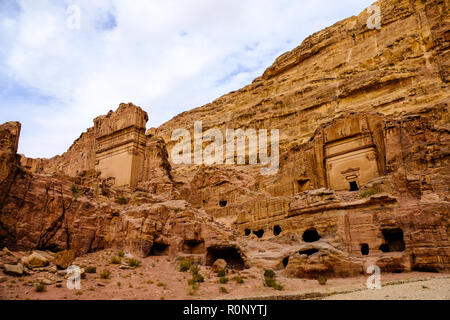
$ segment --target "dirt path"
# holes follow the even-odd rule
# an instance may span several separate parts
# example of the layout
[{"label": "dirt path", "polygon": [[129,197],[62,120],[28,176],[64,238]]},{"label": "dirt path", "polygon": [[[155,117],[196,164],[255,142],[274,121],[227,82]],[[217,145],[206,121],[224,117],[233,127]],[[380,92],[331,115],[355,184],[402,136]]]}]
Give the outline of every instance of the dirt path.
[{"label": "dirt path", "polygon": [[337,294],[324,298],[324,300],[450,300],[450,277],[445,278],[438,278],[427,280],[412,281],[407,283],[402,283],[387,285],[378,290],[366,290],[351,292],[352,293]]},{"label": "dirt path", "polygon": [[[77,258],[74,264],[81,266],[96,266],[96,272],[86,274],[86,278],[81,280],[81,290],[71,290],[67,288],[65,279],[47,271],[40,272],[34,271],[32,275],[20,277],[7,276],[0,272],[0,299],[7,300],[22,299],[40,300],[103,299],[107,300],[120,299],[142,299],[146,300],[173,299],[191,300],[222,299],[301,299],[322,298],[327,296],[331,299],[356,299],[360,298],[375,299],[449,299],[450,274],[412,272],[397,274],[382,274],[382,284],[388,286],[378,290],[368,291],[366,287],[367,276],[329,279],[325,285],[320,285],[316,279],[301,279],[284,277],[283,270],[276,271],[276,280],[285,287],[281,291],[264,286],[264,267],[254,267],[242,271],[227,274],[229,281],[225,283],[219,283],[219,279],[210,267],[200,266],[200,273],[204,278],[197,291],[192,293],[187,281],[193,276],[188,272],[179,272],[179,261],[166,256],[152,256],[142,259],[142,265],[136,268],[126,269],[111,263],[111,257],[118,253],[113,250],[104,250]],[[56,279],[58,280],[46,286],[44,292],[36,292],[34,285],[41,278]],[[106,279],[101,279],[101,272],[108,268],[112,274]],[[243,279],[243,283],[239,283],[235,280],[238,275]],[[403,283],[399,285],[388,285],[392,282]]]}]

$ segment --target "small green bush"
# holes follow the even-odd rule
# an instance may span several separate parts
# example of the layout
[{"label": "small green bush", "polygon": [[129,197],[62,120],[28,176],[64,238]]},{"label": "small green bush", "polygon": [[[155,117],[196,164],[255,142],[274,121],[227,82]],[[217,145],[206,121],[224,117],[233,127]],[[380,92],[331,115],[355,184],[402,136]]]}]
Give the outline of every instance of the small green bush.
[{"label": "small green bush", "polygon": [[78,198],[81,194],[81,192],[75,184],[73,184],[71,190],[72,190],[72,194],[74,198]]},{"label": "small green bush", "polygon": [[320,285],[325,285],[327,282],[327,277],[323,276],[319,276],[317,279],[317,281],[318,281]]},{"label": "small green bush", "polygon": [[219,270],[217,273],[217,276],[220,277],[226,276],[226,272],[225,269],[221,269],[223,270]]},{"label": "small green bush", "polygon": [[243,278],[240,276],[238,276],[234,278],[238,284],[243,284],[244,282]]},{"label": "small green bush", "polygon": [[111,264],[121,264],[122,260],[120,257],[114,256],[113,256],[110,261]]},{"label": "small green bush", "polygon": [[137,267],[141,266],[141,261],[137,259],[133,258],[131,258],[127,260],[127,264],[131,267],[133,268],[137,268]]},{"label": "small green bush", "polygon": [[111,271],[108,269],[104,269],[100,275],[101,278],[104,279],[109,279],[110,275],[111,275]]},{"label": "small green bush", "polygon": [[221,287],[219,288],[220,292],[224,293],[228,293],[228,291],[225,287]]},{"label": "small green bush", "polygon": [[274,279],[275,277],[275,272],[271,269],[266,269],[264,273],[264,277],[267,278]]},{"label": "small green bush", "polygon": [[191,262],[186,260],[183,260],[180,262],[179,269],[181,272],[185,272],[189,270],[190,270],[191,266]]},{"label": "small green bush", "polygon": [[124,252],[123,251],[119,251],[117,255],[119,255],[117,256],[123,258],[124,256]]},{"label": "small green bush", "polygon": [[268,287],[271,287],[277,290],[283,290],[284,286],[276,282],[275,277],[276,279],[276,275],[274,271],[270,269],[266,269],[264,273],[264,279],[265,277],[264,285]]},{"label": "small green bush", "polygon": [[46,287],[45,284],[44,284],[40,282],[39,282],[35,284],[35,291],[38,292],[42,292],[46,291]]},{"label": "small green bush", "polygon": [[119,196],[116,201],[117,201],[118,204],[123,205],[124,205],[128,203],[128,199],[124,196]]},{"label": "small green bush", "polygon": [[204,278],[199,272],[200,270],[198,266],[191,266],[190,270],[192,275],[192,278],[188,280],[188,284],[193,286],[196,284],[204,282]]},{"label": "small green bush", "polygon": [[376,190],[372,188],[365,190],[360,193],[360,196],[363,198],[369,197],[375,194],[376,194]]},{"label": "small green bush", "polygon": [[226,284],[229,280],[226,276],[223,276],[219,278],[219,282],[222,284]]},{"label": "small green bush", "polygon": [[96,273],[96,267],[94,266],[88,266],[86,269],[86,273],[92,273],[90,274],[95,273]]}]

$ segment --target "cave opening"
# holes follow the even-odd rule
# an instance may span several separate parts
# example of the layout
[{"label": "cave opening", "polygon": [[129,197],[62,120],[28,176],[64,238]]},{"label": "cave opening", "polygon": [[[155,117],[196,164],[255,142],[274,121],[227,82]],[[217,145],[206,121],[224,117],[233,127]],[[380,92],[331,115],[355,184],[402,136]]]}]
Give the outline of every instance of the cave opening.
[{"label": "cave opening", "polygon": [[227,200],[220,200],[219,203],[220,207],[226,207],[228,202]]},{"label": "cave opening", "polygon": [[314,228],[310,228],[303,233],[303,237],[302,237],[305,242],[313,242],[318,241],[321,237],[318,233],[316,229]]},{"label": "cave opening", "polygon": [[350,181],[349,183],[350,187],[350,191],[358,191],[359,189],[358,185],[356,181]]},{"label": "cave opening", "polygon": [[251,234],[251,230],[247,228],[244,230],[245,236],[249,236]]},{"label": "cave opening", "polygon": [[396,228],[394,229],[383,229],[382,232],[383,237],[385,242],[384,243],[380,245],[379,249],[383,252],[401,252],[405,250],[404,236],[401,228]]},{"label": "cave opening", "polygon": [[206,264],[210,266],[218,259],[224,259],[227,263],[232,269],[240,270],[244,270],[245,265],[244,261],[236,248],[232,247],[210,247],[207,249]]},{"label": "cave opening", "polygon": [[279,225],[275,225],[273,228],[273,234],[276,236],[278,236],[282,231],[281,227]]},{"label": "cave opening", "polygon": [[264,234],[264,230],[262,229],[257,230],[252,232],[259,238],[263,238],[262,237]]},{"label": "cave opening", "polygon": [[361,254],[364,255],[368,255],[369,253],[369,245],[366,243],[364,243],[360,245],[361,247]]},{"label": "cave opening", "polygon": [[155,242],[152,247],[150,251],[150,255],[153,256],[157,256],[168,255],[169,247],[169,245],[167,244]]},{"label": "cave opening", "polygon": [[309,181],[311,180],[307,179],[299,179],[301,180],[297,180],[298,188],[298,192],[302,192],[308,190],[309,188]]},{"label": "cave opening", "polygon": [[205,245],[203,240],[185,240],[183,244],[183,249],[181,250],[185,253],[192,254],[203,254],[205,251]]},{"label": "cave opening", "polygon": [[284,267],[285,268],[286,268],[289,262],[289,256],[284,258],[283,257],[282,263]]},{"label": "cave opening", "polygon": [[302,255],[304,254],[309,256],[315,253],[319,252],[319,250],[314,248],[310,248],[312,249],[307,249],[299,251],[299,254]]}]

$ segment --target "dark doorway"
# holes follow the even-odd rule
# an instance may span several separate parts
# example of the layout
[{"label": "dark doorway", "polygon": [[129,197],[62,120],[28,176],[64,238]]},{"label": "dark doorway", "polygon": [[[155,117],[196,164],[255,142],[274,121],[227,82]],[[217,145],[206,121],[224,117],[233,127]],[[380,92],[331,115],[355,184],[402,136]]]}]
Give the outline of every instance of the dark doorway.
[{"label": "dark doorway", "polygon": [[227,263],[229,265],[233,268],[237,270],[243,270],[245,265],[244,261],[236,248],[232,247],[211,247],[207,249],[206,264],[210,266],[218,259],[224,259]]},{"label": "dark doorway", "polygon": [[247,229],[244,230],[245,234],[245,236],[249,236],[251,234],[251,230],[247,228]]},{"label": "dark doorway", "polygon": [[282,261],[283,266],[286,268],[289,262],[289,256],[287,257],[285,257]]},{"label": "dark doorway", "polygon": [[219,203],[220,207],[226,207],[227,205],[227,200],[220,200]]},{"label": "dark doorway", "polygon": [[259,229],[261,230],[253,231],[253,233],[259,238],[260,238],[264,235],[264,231],[263,229]]},{"label": "dark doorway", "polygon": [[361,254],[364,255],[368,255],[369,253],[369,245],[367,243],[363,243],[362,245],[361,243]]},{"label": "dark doorway", "polygon": [[306,242],[313,242],[318,241],[321,237],[318,233],[316,229],[314,228],[313,228],[306,230],[303,234],[303,240]]},{"label": "dark doorway", "polygon": [[405,250],[405,246],[402,229],[398,228],[394,228],[396,229],[383,229],[382,232],[385,242],[378,248],[383,252],[400,252]]},{"label": "dark doorway", "polygon": [[162,243],[154,243],[150,251],[150,255],[155,256],[168,255],[169,247],[169,245]]},{"label": "dark doorway", "polygon": [[307,179],[300,179],[302,180],[297,180],[298,186],[298,192],[301,192],[305,191],[309,189],[309,181],[311,180]]},{"label": "dark doorway", "polygon": [[273,229],[273,232],[275,236],[278,236],[282,231],[281,227],[279,225],[275,225]]},{"label": "dark doorway", "polygon": [[350,187],[350,191],[358,191],[359,189],[358,185],[356,181],[353,181],[349,182]]}]

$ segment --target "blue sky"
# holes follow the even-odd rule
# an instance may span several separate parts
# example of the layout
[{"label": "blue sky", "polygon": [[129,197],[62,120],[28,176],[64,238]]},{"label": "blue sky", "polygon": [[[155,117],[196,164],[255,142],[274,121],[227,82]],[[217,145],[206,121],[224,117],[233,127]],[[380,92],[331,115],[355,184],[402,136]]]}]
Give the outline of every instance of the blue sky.
[{"label": "blue sky", "polygon": [[[19,120],[22,124],[19,152],[31,157],[50,157],[65,152],[76,138],[91,125],[93,118],[118,107],[120,102],[133,102],[147,111],[150,119],[147,127],[157,126],[181,112],[207,103],[230,91],[241,88],[260,75],[281,54],[296,47],[308,36],[347,17],[358,14],[375,1],[357,0],[320,0],[316,1],[292,0],[155,0],[139,1],[111,0],[53,0],[0,0],[0,123]],[[73,4],[80,10],[79,20],[74,20]],[[79,21],[79,29],[67,22]]]}]

